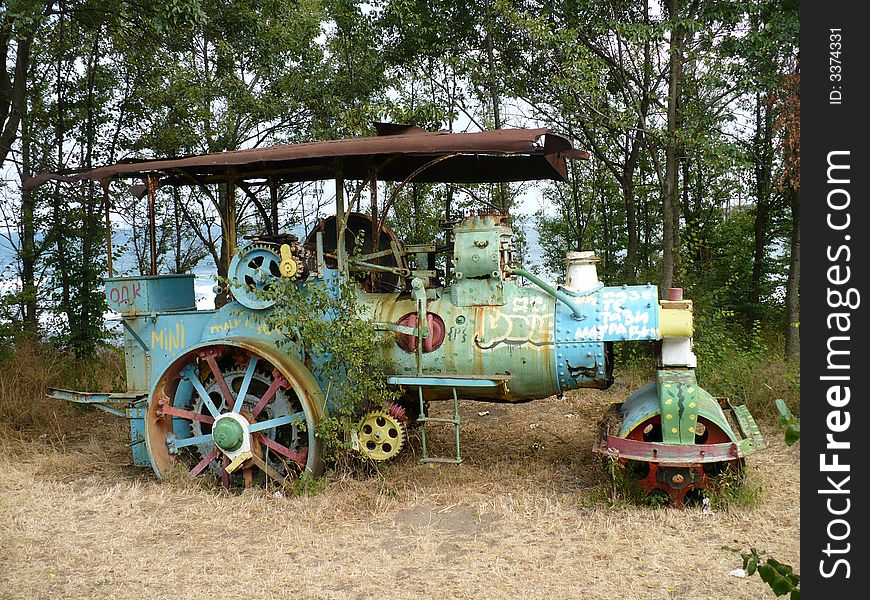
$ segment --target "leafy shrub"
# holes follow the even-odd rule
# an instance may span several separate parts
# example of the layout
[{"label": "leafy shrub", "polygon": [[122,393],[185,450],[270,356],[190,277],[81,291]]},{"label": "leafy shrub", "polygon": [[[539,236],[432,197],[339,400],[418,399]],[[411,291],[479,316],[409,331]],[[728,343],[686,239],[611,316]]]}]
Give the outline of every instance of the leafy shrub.
[{"label": "leafy shrub", "polygon": [[352,450],[352,435],[361,417],[371,410],[380,409],[398,399],[398,392],[387,386],[383,346],[392,340],[375,330],[371,322],[362,315],[362,307],[357,298],[358,289],[353,283],[340,281],[334,288],[321,283],[301,284],[282,278],[264,292],[264,296],[275,301],[275,308],[266,320],[268,328],[285,332],[279,344],[285,351],[302,354],[306,363],[322,384],[330,409],[329,414],[319,425],[316,434],[324,441],[325,461],[348,467],[358,458]]}]

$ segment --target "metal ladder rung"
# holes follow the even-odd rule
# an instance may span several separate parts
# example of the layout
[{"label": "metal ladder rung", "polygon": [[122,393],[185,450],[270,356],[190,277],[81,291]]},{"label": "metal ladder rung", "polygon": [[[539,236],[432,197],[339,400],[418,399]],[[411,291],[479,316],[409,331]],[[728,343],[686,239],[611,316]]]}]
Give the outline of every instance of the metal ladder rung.
[{"label": "metal ladder rung", "polygon": [[463,462],[463,458],[450,458],[444,457],[440,458],[436,457],[432,457],[423,459],[419,462],[428,463],[453,464],[459,464]]},{"label": "metal ladder rung", "polygon": [[[458,464],[462,462],[460,440],[460,430],[461,420],[459,414],[458,396],[455,387],[450,388],[452,389],[454,408],[454,414],[453,419],[425,417],[425,405],[423,397],[423,385],[418,385],[418,393],[421,418],[417,418],[421,425],[422,457],[420,463],[435,463]],[[427,423],[448,423],[454,425],[455,435],[455,456],[439,458],[435,457],[429,457],[427,452],[426,429]]]}]

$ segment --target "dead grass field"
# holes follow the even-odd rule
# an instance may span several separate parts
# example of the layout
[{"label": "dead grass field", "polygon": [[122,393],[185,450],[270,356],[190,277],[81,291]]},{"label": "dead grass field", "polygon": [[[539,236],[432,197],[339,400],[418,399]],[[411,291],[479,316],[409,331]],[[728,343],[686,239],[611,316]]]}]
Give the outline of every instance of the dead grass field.
[{"label": "dead grass field", "polygon": [[[627,387],[618,385],[606,392],[584,392],[516,406],[462,403],[464,464],[433,467],[418,464],[419,439],[378,477],[356,480],[331,474],[322,490],[310,496],[286,497],[262,491],[227,493],[181,483],[159,483],[149,471],[133,468],[125,447],[125,422],[107,415],[60,409],[56,426],[33,432],[0,432],[0,598],[453,598],[726,599],[773,598],[773,594],[757,576],[741,579],[729,575],[741,559],[721,546],[756,546],[799,568],[799,447],[786,448],[777,429],[765,429],[770,448],[749,459],[749,481],[761,488],[761,498],[752,509],[702,515],[697,508],[684,510],[607,506],[605,472],[590,451],[594,426],[609,400],[627,396]],[[452,430],[431,428],[436,449],[447,449]],[[432,406],[446,415],[447,403]]]}]

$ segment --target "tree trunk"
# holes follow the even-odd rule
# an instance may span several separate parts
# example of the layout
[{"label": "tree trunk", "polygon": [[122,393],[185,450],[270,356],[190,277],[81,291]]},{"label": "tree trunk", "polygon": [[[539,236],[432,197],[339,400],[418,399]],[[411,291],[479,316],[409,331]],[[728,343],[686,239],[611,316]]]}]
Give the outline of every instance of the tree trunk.
[{"label": "tree trunk", "polygon": [[766,269],[766,250],[771,207],[771,192],[773,149],[773,131],[772,112],[765,96],[757,93],[755,111],[756,129],[753,141],[753,153],[756,200],[755,210],[753,264],[749,289],[747,319],[749,327],[758,319],[761,300],[761,285]]},{"label": "tree trunk", "polygon": [[[27,335],[35,338],[38,333],[37,304],[37,292],[35,275],[36,253],[34,216],[35,212],[35,200],[31,189],[21,190],[22,211],[21,230],[22,295],[21,306],[23,329]],[[31,177],[31,148],[29,116],[26,102],[22,107],[21,128],[22,132],[21,139],[22,156],[21,175],[22,182]]]},{"label": "tree trunk", "polygon": [[[59,282],[61,290],[61,299],[60,310],[66,313],[68,326],[72,329],[76,316],[70,305],[70,284],[69,267],[66,244],[65,217],[62,208],[65,204],[61,192],[61,185],[58,180],[54,188],[52,211],[56,255],[55,266],[59,273]],[[66,136],[65,109],[62,66],[63,62],[63,48],[65,41],[65,18],[61,10],[58,26],[58,44],[55,75],[56,79],[57,115],[55,134],[55,146],[57,150],[57,164],[56,168],[58,172],[64,169],[64,141]]]},{"label": "tree trunk", "polygon": [[[37,25],[33,23],[28,29],[27,33],[17,39],[15,61],[12,67],[12,79],[7,72],[8,64],[4,65],[3,70],[0,74],[0,165],[4,165],[14,142],[17,137],[23,113],[26,109],[27,79],[30,64],[32,43]],[[8,55],[9,44],[13,37],[11,24],[8,29],[0,32],[0,50],[5,59]]]},{"label": "tree trunk", "polygon": [[800,207],[800,189],[794,189],[790,184],[785,186],[790,199],[792,223],[791,228],[789,272],[787,277],[785,302],[786,314],[785,351],[786,359],[798,359],[800,352],[800,331],[799,327],[800,317],[800,221],[799,217]]},{"label": "tree trunk", "polygon": [[635,175],[644,141],[643,136],[650,104],[650,94],[645,92],[650,88],[651,67],[648,43],[645,47],[644,74],[644,94],[641,100],[637,131],[632,134],[631,146],[625,161],[621,180],[626,212],[627,250],[624,268],[624,281],[628,284],[634,284],[637,280],[639,241],[637,218],[636,193]]},{"label": "tree trunk", "polygon": [[[492,36],[492,23],[491,0],[486,0],[485,9],[485,41],[487,56],[487,68],[488,74],[487,81],[493,109],[493,120],[494,128],[497,130],[502,128],[502,122],[500,110],[500,96],[498,88],[495,67],[494,47]],[[507,184],[503,182],[498,183],[499,196],[497,205],[500,207],[501,213],[505,215],[509,213],[510,205]]]},{"label": "tree trunk", "polygon": [[[679,146],[677,136],[679,125],[678,103],[682,92],[685,33],[682,26],[674,25],[671,31],[669,84],[667,111],[667,128],[665,154],[666,161],[662,200],[663,238],[662,277],[660,287],[662,298],[666,297],[668,287],[673,287],[676,270],[676,254],[677,248],[675,243],[678,238],[678,180]],[[680,0],[673,0],[670,9],[670,19],[677,20],[681,15]]]}]

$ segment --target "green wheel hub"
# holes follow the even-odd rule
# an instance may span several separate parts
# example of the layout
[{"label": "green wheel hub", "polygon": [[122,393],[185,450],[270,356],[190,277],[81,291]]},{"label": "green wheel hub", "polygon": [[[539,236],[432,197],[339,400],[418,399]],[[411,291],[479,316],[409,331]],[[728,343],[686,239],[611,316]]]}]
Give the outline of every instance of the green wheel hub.
[{"label": "green wheel hub", "polygon": [[224,418],[218,420],[215,424],[213,430],[213,438],[216,445],[222,450],[228,452],[232,452],[239,449],[243,443],[244,430],[240,424],[235,420],[231,418]]}]

